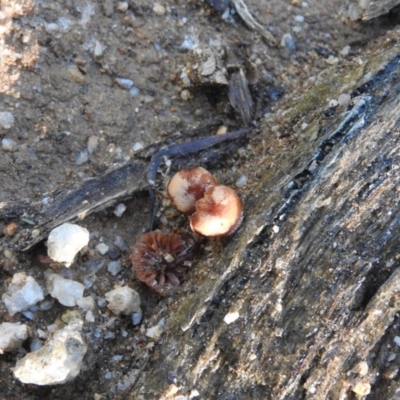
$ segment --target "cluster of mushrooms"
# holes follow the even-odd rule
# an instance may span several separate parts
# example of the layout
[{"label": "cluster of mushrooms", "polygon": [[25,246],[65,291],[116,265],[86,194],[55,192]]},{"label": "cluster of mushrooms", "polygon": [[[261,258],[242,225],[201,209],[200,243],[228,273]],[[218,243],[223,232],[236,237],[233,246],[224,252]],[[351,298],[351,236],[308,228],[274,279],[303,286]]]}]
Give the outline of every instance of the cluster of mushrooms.
[{"label": "cluster of mushrooms", "polygon": [[[187,215],[193,232],[201,237],[221,237],[229,235],[235,232],[241,224],[243,217],[243,204],[233,189],[219,184],[213,175],[202,167],[197,167],[192,169],[179,171],[170,180],[167,187],[167,193],[172,205],[180,212]],[[169,295],[178,287],[187,270],[188,260],[193,257],[199,246],[199,241],[190,236],[182,237],[176,234],[166,233],[156,230],[142,235],[135,244],[130,258],[137,278],[158,293],[164,296]]]}]

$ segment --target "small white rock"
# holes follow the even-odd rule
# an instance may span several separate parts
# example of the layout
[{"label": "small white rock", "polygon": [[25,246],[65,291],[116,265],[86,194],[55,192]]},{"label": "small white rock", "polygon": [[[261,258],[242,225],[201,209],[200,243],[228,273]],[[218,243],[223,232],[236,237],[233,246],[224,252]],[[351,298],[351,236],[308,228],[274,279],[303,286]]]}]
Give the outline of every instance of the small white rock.
[{"label": "small white rock", "polygon": [[3,322],[0,326],[0,354],[14,350],[19,348],[23,341],[27,339],[28,335],[28,328],[26,324],[15,323]]},{"label": "small white rock", "polygon": [[118,5],[118,11],[122,12],[123,13],[127,11],[129,6],[128,2],[120,2]]},{"label": "small white rock", "polygon": [[394,341],[396,345],[400,346],[400,336],[395,336]]},{"label": "small white rock", "polygon": [[3,294],[2,299],[10,315],[13,315],[18,312],[26,311],[38,302],[44,299],[43,290],[36,281],[32,277],[28,276],[24,273],[16,273],[13,277],[11,283],[7,289],[7,293]]},{"label": "small white rock", "polygon": [[144,147],[142,143],[141,142],[137,142],[132,146],[132,150],[135,152],[136,152],[143,149]]},{"label": "small white rock", "polygon": [[57,274],[52,273],[48,273],[46,277],[47,277],[46,287],[52,297],[57,299],[62,305],[70,307],[76,306],[78,301],[82,299],[85,286],[79,282],[63,278],[63,277]]},{"label": "small white rock", "polygon": [[102,255],[105,255],[108,251],[109,250],[109,246],[104,243],[100,243],[96,246],[96,250]]},{"label": "small white rock", "polygon": [[121,270],[121,266],[119,261],[111,261],[108,265],[108,267],[107,268],[109,273],[114,276],[118,274]]},{"label": "small white rock", "polygon": [[98,58],[102,56],[104,50],[102,44],[98,41],[96,39],[95,44],[93,50],[93,56],[96,58]]},{"label": "small white rock", "polygon": [[149,328],[146,332],[146,336],[155,341],[156,342],[159,340],[164,332],[164,324],[159,324],[161,323]]},{"label": "small white rock", "polygon": [[240,315],[238,312],[234,312],[226,314],[224,318],[224,322],[227,324],[231,324],[232,323],[238,319]]},{"label": "small white rock", "polygon": [[83,322],[80,324],[74,321],[62,329],[56,332],[51,340],[38,350],[30,353],[17,362],[13,372],[15,377],[24,383],[30,383],[38,385],[52,385],[65,383],[75,378],[79,373],[82,366],[84,356],[87,350],[87,346],[81,333]]},{"label": "small white rock", "polygon": [[97,136],[96,135],[92,135],[88,138],[87,147],[87,151],[89,154],[93,154],[97,147],[99,141]]},{"label": "small white rock", "polygon": [[10,129],[14,124],[14,119],[13,115],[9,112],[5,111],[6,112],[0,112],[0,126],[4,128],[5,129]]},{"label": "small white rock", "polygon": [[54,229],[50,232],[47,243],[49,257],[57,262],[64,263],[68,268],[78,252],[89,243],[89,231],[85,228],[79,226],[75,224],[65,223]]},{"label": "small white rock", "polygon": [[140,297],[138,293],[134,290],[127,286],[123,286],[125,287],[118,288],[106,293],[105,297],[108,302],[107,308],[117,315],[121,314],[128,315],[135,312],[141,312],[140,303]]},{"label": "small white rock", "polygon": [[245,186],[246,186],[248,179],[249,178],[245,175],[241,175],[237,180],[235,184],[237,186],[235,187],[241,188]]},{"label": "small white rock", "polygon": [[81,165],[85,163],[89,160],[88,154],[88,150],[87,149],[83,149],[76,157],[75,161],[77,165]]},{"label": "small white rock", "polygon": [[12,151],[16,149],[17,144],[14,140],[6,138],[5,138],[3,139],[2,140],[2,149],[5,151]]},{"label": "small white rock", "polygon": [[165,14],[166,12],[166,10],[164,6],[159,3],[155,3],[153,8],[153,12],[158,15],[161,16]]},{"label": "small white rock", "polygon": [[338,100],[338,104],[345,107],[349,105],[351,101],[351,96],[348,94],[344,93],[340,95],[339,94]]},{"label": "small white rock", "polygon": [[78,300],[77,301],[77,305],[81,308],[86,311],[91,310],[91,311],[95,309],[95,300],[90,296],[86,296],[88,297],[83,297]]},{"label": "small white rock", "polygon": [[118,204],[113,212],[117,217],[121,217],[122,215],[126,210],[126,206],[122,203],[121,203],[119,204]]}]

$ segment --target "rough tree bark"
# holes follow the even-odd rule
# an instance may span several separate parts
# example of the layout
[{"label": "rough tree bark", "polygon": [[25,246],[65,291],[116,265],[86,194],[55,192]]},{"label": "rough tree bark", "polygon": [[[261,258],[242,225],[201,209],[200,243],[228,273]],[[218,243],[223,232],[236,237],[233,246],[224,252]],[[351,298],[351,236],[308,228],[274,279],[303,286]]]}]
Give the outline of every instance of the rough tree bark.
[{"label": "rough tree bark", "polygon": [[[347,66],[329,70],[313,82],[306,83],[301,90],[304,95],[290,100],[281,113],[281,133],[292,132],[296,139],[280,140],[269,134],[268,120],[263,124],[261,135],[280,151],[257,163],[259,183],[251,188],[245,202],[247,213],[243,227],[215,259],[202,261],[196,268],[200,270],[212,264],[211,273],[196,282],[196,290],[190,295],[172,304],[164,341],[157,349],[152,360],[143,371],[137,371],[137,381],[127,398],[168,398],[178,385],[182,394],[197,389],[202,399],[345,399],[358,398],[369,393],[368,399],[396,399],[400,394],[398,381],[400,352],[393,339],[399,334],[400,284],[399,255],[400,212],[400,140],[399,131],[400,101],[400,61],[395,39],[399,32],[393,32],[372,45],[368,52]],[[337,99],[340,93],[351,93],[354,102],[345,109],[338,107],[333,118],[326,106],[328,99]],[[239,313],[239,318],[230,324],[224,322],[225,314]]]}]

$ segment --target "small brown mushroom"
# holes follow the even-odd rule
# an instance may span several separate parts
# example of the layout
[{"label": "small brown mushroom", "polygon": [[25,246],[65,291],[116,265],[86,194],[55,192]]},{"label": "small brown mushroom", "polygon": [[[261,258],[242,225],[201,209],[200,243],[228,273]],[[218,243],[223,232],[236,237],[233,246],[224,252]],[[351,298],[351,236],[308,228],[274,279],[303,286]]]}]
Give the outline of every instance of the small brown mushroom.
[{"label": "small brown mushroom", "polygon": [[217,181],[212,174],[202,167],[198,167],[188,170],[181,170],[174,175],[169,182],[167,189],[167,192],[172,204],[177,208],[177,210],[187,215],[193,214],[196,210],[195,203],[204,196],[205,190],[212,186],[217,185]]},{"label": "small brown mushroom", "polygon": [[191,228],[197,234],[208,237],[219,237],[229,235],[236,231],[242,222],[243,216],[243,209],[242,202],[233,189],[226,186],[218,185],[207,188],[203,197],[195,203],[196,211],[190,219]]},{"label": "small brown mushroom", "polygon": [[135,244],[130,258],[137,278],[155,291],[164,296],[169,295],[176,289],[187,272],[187,268],[184,264],[185,261],[193,257],[194,253],[198,247],[196,243],[189,244],[181,239],[181,237],[175,234],[167,234],[160,231],[152,231],[141,236]]}]

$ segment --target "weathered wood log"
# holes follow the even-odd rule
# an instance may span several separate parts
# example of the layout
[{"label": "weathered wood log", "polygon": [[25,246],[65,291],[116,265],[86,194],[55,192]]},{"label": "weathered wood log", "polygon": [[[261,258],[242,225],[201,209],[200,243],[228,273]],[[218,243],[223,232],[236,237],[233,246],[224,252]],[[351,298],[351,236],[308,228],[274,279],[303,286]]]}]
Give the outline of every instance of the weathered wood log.
[{"label": "weathered wood log", "polygon": [[[296,138],[278,139],[268,134],[268,120],[261,128],[261,137],[268,140],[274,151],[258,161],[244,203],[248,211],[243,226],[215,257],[200,261],[185,284],[193,286],[193,292],[169,305],[165,338],[144,370],[137,373],[135,385],[124,398],[166,399],[176,390],[185,395],[196,389],[202,399],[350,399],[371,393],[368,399],[395,399],[399,395],[395,378],[399,373],[399,350],[393,340],[398,333],[398,311],[400,307],[400,272],[399,268],[400,208],[400,135],[399,131],[400,99],[400,62],[393,32],[373,45],[362,58],[344,67],[327,71],[316,82],[307,84],[300,90],[305,94],[283,105],[281,129],[293,132]],[[327,99],[337,99],[340,93],[352,93],[353,103],[347,108],[326,111]],[[238,318],[229,324],[224,321],[225,315],[237,313]]]}]

